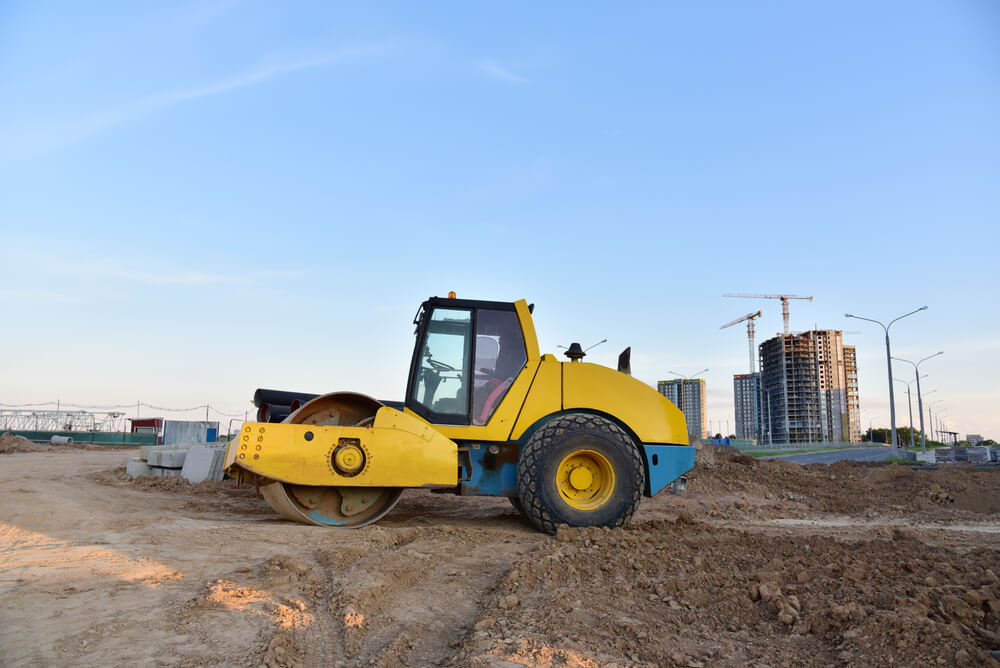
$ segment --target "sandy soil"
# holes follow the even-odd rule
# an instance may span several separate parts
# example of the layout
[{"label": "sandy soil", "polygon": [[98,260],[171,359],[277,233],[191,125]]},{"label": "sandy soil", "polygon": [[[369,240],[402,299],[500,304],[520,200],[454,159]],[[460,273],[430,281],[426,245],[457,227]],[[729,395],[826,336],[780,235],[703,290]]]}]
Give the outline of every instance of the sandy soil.
[{"label": "sandy soil", "polygon": [[554,537],[536,533],[504,499],[469,499],[411,490],[381,523],[352,532],[295,525],[276,517],[252,489],[229,482],[190,484],[180,479],[129,479],[123,472],[127,451],[49,449],[0,455],[0,664],[19,666],[80,665],[462,666],[995,665],[989,651],[1000,650],[1000,472],[967,468],[920,472],[897,466],[843,464],[805,467],[785,462],[760,462],[730,452],[705,450],[684,497],[665,494],[646,500],[630,526],[622,530],[562,530]]}]

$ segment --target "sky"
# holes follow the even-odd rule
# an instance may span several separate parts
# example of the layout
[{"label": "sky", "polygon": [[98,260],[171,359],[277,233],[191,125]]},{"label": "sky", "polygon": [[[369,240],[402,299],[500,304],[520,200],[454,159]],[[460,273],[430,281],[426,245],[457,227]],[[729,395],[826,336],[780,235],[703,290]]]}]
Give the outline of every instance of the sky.
[{"label": "sky", "polygon": [[[257,386],[316,393],[351,389],[386,399],[402,399],[413,344],[411,319],[421,301],[434,295],[532,303],[542,351],[605,340],[586,360],[614,366],[619,352],[631,345],[633,375],[647,383],[704,370],[712,431],[734,431],[732,374],[748,372],[746,328],[719,326],[758,308],[757,343],[782,330],[780,301],[722,298],[723,293],[787,293],[815,297],[791,302],[791,330],[844,329],[858,354],[862,425],[889,426],[885,336],[879,325],[843,317],[848,312],[885,322],[925,305],[890,328],[893,355],[914,361],[944,351],[921,365],[921,387],[950,429],[1000,439],[1000,313],[996,293],[1000,206],[1000,6],[992,0],[660,3],[357,3],[240,1],[68,3],[11,0],[0,9],[0,404],[152,405],[177,408],[211,404],[214,420],[242,417]],[[907,424],[906,390],[896,382],[897,424]],[[139,414],[195,419],[205,410],[166,413],[142,407]],[[894,376],[912,381],[913,367],[895,363]]]}]

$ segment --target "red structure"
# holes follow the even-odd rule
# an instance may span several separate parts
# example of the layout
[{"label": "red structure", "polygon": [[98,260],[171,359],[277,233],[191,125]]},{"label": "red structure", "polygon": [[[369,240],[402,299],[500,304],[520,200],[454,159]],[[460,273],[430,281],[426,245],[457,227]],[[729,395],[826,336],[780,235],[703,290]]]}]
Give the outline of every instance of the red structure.
[{"label": "red structure", "polygon": [[147,418],[145,419],[130,419],[131,424],[130,433],[135,434],[155,434],[157,437],[157,443],[161,442],[159,435],[162,433],[164,418]]}]

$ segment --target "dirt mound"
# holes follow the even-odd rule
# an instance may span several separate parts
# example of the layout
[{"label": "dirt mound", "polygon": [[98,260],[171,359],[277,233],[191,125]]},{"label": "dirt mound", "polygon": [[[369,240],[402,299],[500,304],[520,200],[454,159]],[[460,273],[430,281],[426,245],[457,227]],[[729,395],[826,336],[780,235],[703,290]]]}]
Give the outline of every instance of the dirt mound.
[{"label": "dirt mound", "polygon": [[44,444],[37,444],[20,436],[8,432],[0,435],[0,454],[5,454],[31,452],[44,452],[53,450],[52,446]]},{"label": "dirt mound", "polygon": [[219,513],[219,517],[226,517],[225,513],[259,515],[277,515],[266,503],[253,485],[238,485],[234,480],[191,482],[181,476],[169,476],[161,477],[143,476],[133,477],[128,474],[125,467],[118,467],[113,469],[89,474],[88,478],[103,485],[154,492],[163,492],[180,504],[180,508],[188,512],[207,514]]},{"label": "dirt mound", "polygon": [[914,512],[963,511],[976,514],[1000,514],[1000,477],[993,471],[964,466],[925,470],[907,466],[843,461],[829,466],[822,464],[801,465],[779,460],[760,460],[744,455],[733,449],[716,447],[689,472],[689,491],[713,496],[739,494],[753,496],[769,501],[797,503],[808,510],[832,513],[854,514],[870,512]]},{"label": "dirt mound", "polygon": [[493,665],[504,662],[538,665],[750,665],[756,663],[779,665],[865,664],[870,665],[989,664],[988,650],[1000,648],[1000,582],[994,572],[1000,551],[981,548],[955,559],[937,561],[926,545],[904,532],[869,541],[839,541],[816,537],[774,537],[716,528],[686,519],[679,522],[641,522],[622,530],[566,529],[514,565],[476,625],[472,637],[452,663],[456,665]]},{"label": "dirt mound", "polygon": [[696,467],[704,467],[711,468],[732,462],[747,463],[754,461],[754,458],[742,454],[738,449],[728,446],[716,445],[709,443],[703,443],[699,441],[694,444],[696,448],[696,455],[695,459]]}]

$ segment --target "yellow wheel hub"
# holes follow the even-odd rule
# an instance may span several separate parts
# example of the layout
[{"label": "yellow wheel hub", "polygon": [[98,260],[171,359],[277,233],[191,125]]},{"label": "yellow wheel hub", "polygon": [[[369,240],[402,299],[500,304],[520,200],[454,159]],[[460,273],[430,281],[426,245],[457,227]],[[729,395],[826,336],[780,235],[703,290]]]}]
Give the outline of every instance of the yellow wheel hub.
[{"label": "yellow wheel hub", "polygon": [[581,491],[587,490],[592,485],[594,477],[592,473],[588,469],[583,466],[578,466],[570,471],[569,481],[574,490]]},{"label": "yellow wheel hub", "polygon": [[336,469],[341,473],[346,475],[355,474],[361,471],[364,465],[364,454],[359,446],[351,445],[339,447],[334,454],[334,464]]},{"label": "yellow wheel hub", "polygon": [[594,510],[605,504],[612,496],[615,484],[614,470],[609,460],[601,453],[591,450],[579,450],[568,455],[558,464],[556,486],[563,499],[572,507],[579,510]]}]

